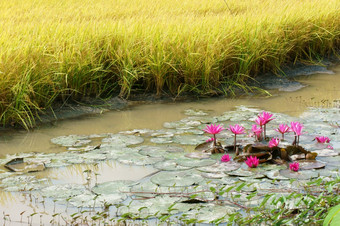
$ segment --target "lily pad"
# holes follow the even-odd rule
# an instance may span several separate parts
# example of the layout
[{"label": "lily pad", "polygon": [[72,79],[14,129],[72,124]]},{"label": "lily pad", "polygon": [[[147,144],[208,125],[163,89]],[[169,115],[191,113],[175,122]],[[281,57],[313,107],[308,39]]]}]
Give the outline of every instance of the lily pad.
[{"label": "lily pad", "polygon": [[131,194],[135,196],[142,197],[154,197],[161,193],[170,192],[164,187],[160,187],[157,185],[148,180],[149,181],[143,181],[142,183],[132,186],[130,189]]},{"label": "lily pad", "polygon": [[321,150],[314,150],[313,152],[317,153],[318,155],[318,157],[322,157],[333,156],[338,156],[339,154],[339,152],[335,150],[327,149],[323,149]]},{"label": "lily pad", "polygon": [[182,166],[178,164],[175,160],[166,160],[168,161],[163,161],[159,162],[154,165],[155,168],[160,170],[171,171],[183,170],[187,170],[193,167]]},{"label": "lily pad", "polygon": [[137,153],[133,155],[127,154],[122,156],[118,158],[118,161],[124,164],[130,164],[142,166],[143,165],[151,165],[163,160],[163,158],[161,157],[151,157],[143,155]]},{"label": "lily pad", "polygon": [[160,157],[164,156],[164,155],[167,151],[166,152],[166,147],[158,146],[143,146],[139,151],[139,153],[146,156],[155,157]]},{"label": "lily pad", "polygon": [[139,150],[139,148],[134,147],[136,148],[120,147],[122,148],[116,147],[108,146],[104,146],[97,150],[95,150],[99,153],[105,154],[107,158],[111,160],[116,159],[122,156],[129,154],[132,156],[135,154],[137,154]]},{"label": "lily pad", "polygon": [[281,175],[279,170],[271,170],[273,171],[269,171],[266,173],[265,174],[269,179],[278,180],[286,180],[290,179]]},{"label": "lily pad", "polygon": [[211,173],[227,172],[234,171],[240,168],[241,166],[242,165],[236,162],[231,161],[227,162],[215,163],[215,164],[210,166],[197,168],[197,170],[204,172]]},{"label": "lily pad", "polygon": [[107,138],[105,138],[101,141],[104,143],[108,143],[116,146],[117,147],[124,147],[130,145],[134,145],[139,144],[144,142],[144,139],[141,137],[132,135],[114,134],[112,135],[111,135]]},{"label": "lily pad", "polygon": [[191,170],[186,170],[188,171],[170,172],[160,172],[155,175],[151,177],[150,181],[160,186],[168,187],[171,186],[187,186],[196,185],[204,179],[198,174]]},{"label": "lily pad", "polygon": [[224,172],[227,174],[231,176],[246,177],[250,177],[258,179],[259,178],[264,178],[265,176],[257,170],[256,169],[256,168],[247,169],[239,168],[238,170],[230,172]]},{"label": "lily pad", "polygon": [[166,150],[168,151],[166,152],[173,153],[180,153],[184,152],[184,149],[182,147],[176,146],[167,146]]},{"label": "lily pad", "polygon": [[6,177],[1,181],[0,186],[1,187],[6,191],[15,192],[21,191],[25,191],[38,190],[47,186],[48,186],[48,179],[45,178],[39,179],[34,176],[17,175],[19,176]]},{"label": "lily pad", "polygon": [[222,173],[220,172],[217,172],[213,173],[201,173],[201,176],[205,178],[212,179],[220,179],[226,176],[222,171]]},{"label": "lily pad", "polygon": [[80,154],[80,157],[85,161],[83,162],[87,164],[94,163],[100,161],[106,160],[107,158],[108,157],[104,154],[89,152],[85,153]]},{"label": "lily pad", "polygon": [[179,121],[169,122],[165,122],[163,125],[163,127],[170,129],[191,129],[201,124],[201,122],[197,120],[193,119],[186,118]]},{"label": "lily pad", "polygon": [[176,163],[182,166],[189,167],[202,167],[212,165],[216,163],[216,160],[208,159],[197,159],[185,158],[181,158],[183,159],[178,159],[177,158]]},{"label": "lily pad", "polygon": [[53,185],[45,188],[41,190],[41,194],[46,197],[51,198],[55,200],[62,201],[66,201],[66,199],[67,199],[74,196],[80,195],[86,192],[86,188],[82,185],[74,184],[62,184],[58,185]]},{"label": "lily pad", "polygon": [[92,190],[95,194],[102,195],[106,195],[114,193],[124,192],[128,192],[130,189],[130,187],[135,185],[139,183],[138,182],[127,180],[116,180],[118,181],[114,181],[106,182],[98,184],[92,188]]},{"label": "lily pad", "polygon": [[174,135],[173,141],[176,143],[186,145],[197,145],[204,142],[210,138],[206,136],[196,135],[176,135],[175,137]]},{"label": "lily pad", "polygon": [[185,157],[185,153],[183,152],[169,152],[171,153],[166,153],[163,157],[168,160],[175,160],[183,158],[187,158]]},{"label": "lily pad", "polygon": [[211,154],[209,153],[196,152],[192,152],[187,154],[184,156],[188,158],[201,159],[206,159],[210,158]]},{"label": "lily pad", "polygon": [[156,138],[152,138],[149,140],[153,143],[160,144],[168,144],[173,143],[172,137],[154,137]]},{"label": "lily pad", "polygon": [[[179,202],[181,199],[177,197],[171,197],[164,195],[162,196],[158,196],[154,198],[140,201],[136,200],[134,200],[127,206],[120,207],[118,210],[118,215],[122,215],[126,213],[132,214],[135,217],[143,219],[146,219],[150,217],[158,217],[164,214],[168,214],[169,212],[169,207],[173,205],[175,203]],[[175,214],[179,212],[178,210],[174,209],[171,213],[171,214]]]},{"label": "lily pad", "polygon": [[14,172],[20,172],[25,173],[32,172],[43,171],[45,168],[45,164],[42,162],[24,162],[24,159],[22,158],[15,158],[6,163],[4,166],[8,169]]},{"label": "lily pad", "polygon": [[51,139],[51,142],[65,147],[78,147],[86,145],[90,143],[91,141],[92,140],[88,139],[88,136],[80,135],[71,135],[67,136],[61,136],[54,138]]},{"label": "lily pad", "polygon": [[299,163],[299,167],[301,170],[305,170],[316,169],[323,168],[325,167],[325,163],[315,160],[302,160],[298,161]]},{"label": "lily pad", "polygon": [[74,196],[70,198],[69,203],[77,207],[88,207],[86,208],[93,207],[104,207],[104,205],[112,204],[110,205],[112,205],[120,203],[127,199],[127,195],[122,193],[116,193],[106,194],[105,196],[101,195],[98,196],[88,191],[84,193],[79,195]]},{"label": "lily pad", "polygon": [[193,208],[187,212],[186,211],[185,217],[188,219],[196,219],[198,222],[203,223],[212,223],[217,219],[219,219],[219,223],[227,223],[228,221],[229,215],[236,212],[241,208],[237,207],[226,205],[221,206],[212,204],[207,204],[200,208]]},{"label": "lily pad", "polygon": [[204,141],[204,142],[196,146],[195,149],[196,151],[205,152],[210,152],[213,148],[213,141],[208,142]]},{"label": "lily pad", "polygon": [[294,179],[302,179],[307,180],[309,179],[318,177],[318,173],[314,171],[308,170],[303,170],[296,172],[292,171],[288,169],[282,169],[284,170],[280,170],[280,174],[285,177],[287,178]]}]

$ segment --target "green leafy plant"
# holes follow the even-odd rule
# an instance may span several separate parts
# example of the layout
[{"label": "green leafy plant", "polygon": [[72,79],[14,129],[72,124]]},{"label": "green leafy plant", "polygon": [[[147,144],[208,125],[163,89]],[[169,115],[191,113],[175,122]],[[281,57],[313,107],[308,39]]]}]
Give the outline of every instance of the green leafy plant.
[{"label": "green leafy plant", "polygon": [[327,225],[333,226],[340,225],[340,204],[336,206],[331,209],[328,213],[323,223],[323,226],[329,226]]}]

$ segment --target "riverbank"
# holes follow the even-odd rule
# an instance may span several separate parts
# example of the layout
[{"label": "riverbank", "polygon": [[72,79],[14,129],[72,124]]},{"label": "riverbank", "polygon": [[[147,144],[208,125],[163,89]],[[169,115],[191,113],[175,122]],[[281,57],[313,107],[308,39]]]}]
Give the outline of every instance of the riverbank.
[{"label": "riverbank", "polygon": [[24,3],[13,1],[1,1],[0,6],[0,25],[2,29],[0,72],[0,121],[2,125],[19,125],[28,129],[36,124],[36,116],[45,112],[56,103],[71,100],[79,101],[85,97],[102,98],[117,95],[126,99],[133,93],[147,93],[152,92],[158,95],[167,94],[175,97],[188,93],[200,96],[231,95],[238,89],[249,91],[249,81],[266,72],[278,73],[286,63],[301,61],[310,62],[336,52],[340,44],[340,2],[335,0],[331,1],[248,1],[244,2],[228,1],[226,6],[224,1],[217,0],[199,3],[193,0],[177,1],[162,0],[154,2],[143,0],[136,2],[74,0],[48,1],[37,1],[29,0]]}]

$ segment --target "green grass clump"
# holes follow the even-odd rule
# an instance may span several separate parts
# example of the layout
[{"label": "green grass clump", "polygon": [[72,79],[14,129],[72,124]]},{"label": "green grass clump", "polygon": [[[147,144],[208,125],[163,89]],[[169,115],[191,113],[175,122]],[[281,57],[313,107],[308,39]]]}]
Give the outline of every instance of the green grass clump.
[{"label": "green grass clump", "polygon": [[262,72],[279,70],[283,64],[300,60],[309,60],[334,52],[340,43],[340,0],[248,0],[244,1],[228,0],[212,0],[208,1],[198,0],[57,0],[2,0],[0,6],[0,124],[19,123],[28,128],[34,125],[34,117],[41,111],[49,107],[55,100],[88,96],[98,96],[105,97],[117,92],[123,97],[128,97],[132,91],[141,90],[158,94],[165,92],[177,95],[187,91],[201,95],[233,92],[235,87],[245,87],[247,80]]}]

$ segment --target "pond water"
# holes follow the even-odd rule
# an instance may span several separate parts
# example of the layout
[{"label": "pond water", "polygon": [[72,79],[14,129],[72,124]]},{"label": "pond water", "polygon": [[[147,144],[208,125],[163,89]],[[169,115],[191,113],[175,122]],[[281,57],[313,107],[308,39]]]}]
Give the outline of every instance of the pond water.
[{"label": "pond water", "polygon": [[[64,224],[59,214],[51,216],[55,213],[78,211],[81,205],[68,206],[64,203],[59,203],[44,193],[44,189],[58,185],[71,184],[91,187],[95,184],[102,184],[106,182],[121,180],[143,181],[147,177],[159,171],[153,166],[142,166],[143,161],[150,161],[140,158],[141,164],[125,164],[129,160],[119,156],[119,161],[114,157],[101,160],[103,152],[98,152],[96,156],[82,156],[81,160],[67,152],[67,148],[52,143],[51,139],[56,137],[74,134],[84,135],[99,134],[100,137],[91,137],[91,150],[95,151],[94,146],[101,144],[100,151],[107,143],[109,147],[111,141],[105,142],[101,139],[117,139],[114,134],[124,131],[136,130],[130,134],[143,134],[143,131],[135,131],[145,129],[164,134],[157,138],[164,138],[162,142],[170,138],[159,129],[163,129],[166,122],[175,122],[187,117],[185,113],[187,109],[198,109],[206,112],[211,116],[220,116],[229,111],[234,111],[235,107],[242,106],[253,107],[257,109],[269,111],[280,116],[285,122],[286,118],[298,119],[301,115],[307,123],[308,116],[313,117],[312,121],[319,115],[320,109],[332,109],[333,119],[332,123],[337,124],[336,115],[340,109],[340,65],[330,68],[335,74],[321,74],[298,77],[296,80],[308,86],[294,92],[280,92],[276,90],[271,90],[272,97],[249,96],[231,99],[221,98],[211,98],[193,102],[171,103],[161,104],[157,103],[132,106],[125,110],[108,112],[101,115],[94,115],[75,119],[56,122],[53,126],[49,125],[44,125],[30,132],[22,131],[11,131],[1,132],[0,139],[0,160],[9,155],[13,158],[18,152],[20,157],[29,158],[36,153],[37,158],[46,159],[58,159],[59,163],[65,160],[59,160],[67,157],[68,164],[57,165],[47,162],[48,169],[40,172],[25,174],[23,176],[34,176],[34,179],[22,178],[20,183],[12,182],[13,187],[0,184],[0,206],[1,214],[10,219],[6,221],[9,225],[16,225],[20,222],[29,223],[48,223],[52,220]],[[11,178],[3,166],[3,160],[0,167],[0,180]],[[139,143],[135,141],[129,150],[135,158],[139,158],[133,148]],[[186,152],[193,151],[194,145],[181,145],[175,145],[183,147]],[[150,140],[150,136],[146,136],[144,145],[158,145]],[[334,142],[333,146],[336,151],[340,148],[340,142]],[[239,123],[237,121],[230,120],[225,125]],[[22,184],[33,184],[30,188],[22,187]],[[41,192],[33,191],[41,185]],[[16,188],[26,192],[15,192]],[[316,110],[312,111],[308,108],[313,106]],[[193,134],[198,133],[196,128]],[[160,179],[153,176],[154,180]],[[320,119],[317,124],[323,121]],[[58,190],[58,186],[53,188]]]}]

